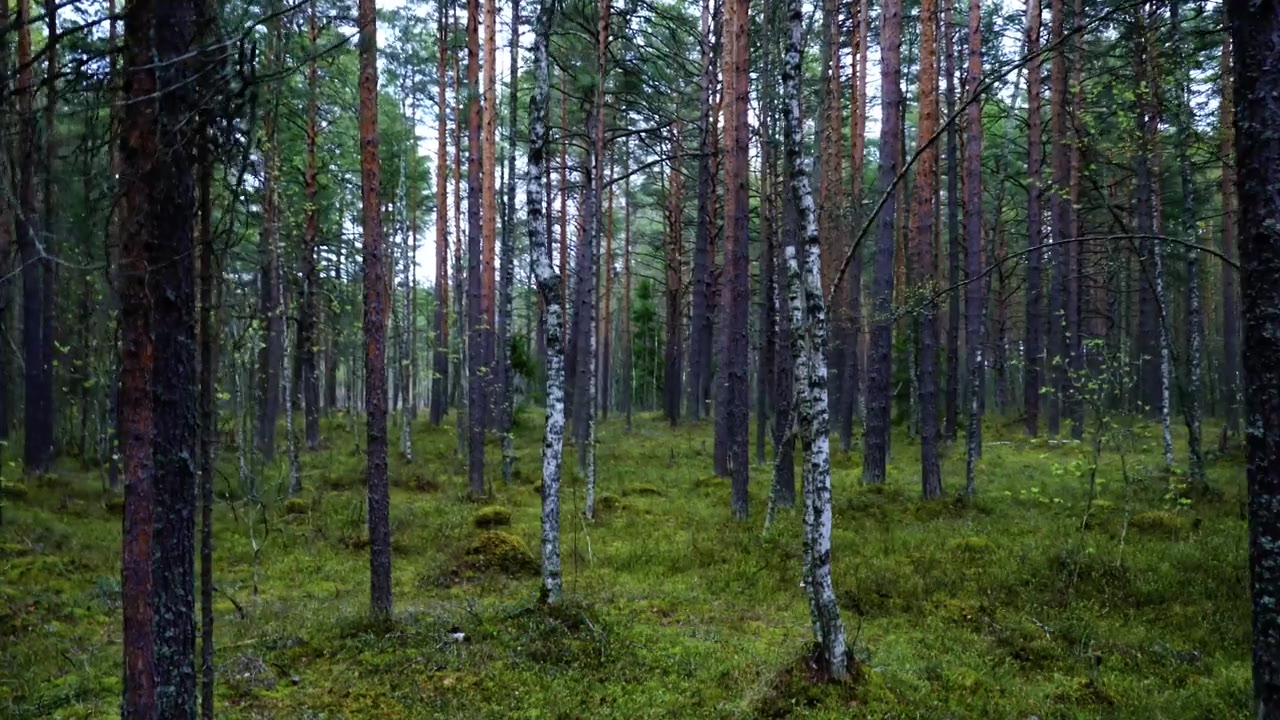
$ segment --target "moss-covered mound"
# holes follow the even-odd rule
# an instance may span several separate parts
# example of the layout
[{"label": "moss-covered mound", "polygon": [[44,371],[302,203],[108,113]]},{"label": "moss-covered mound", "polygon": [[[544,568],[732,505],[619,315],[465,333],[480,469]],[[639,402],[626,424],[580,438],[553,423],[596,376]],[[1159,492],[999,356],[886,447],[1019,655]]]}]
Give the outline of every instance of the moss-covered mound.
[{"label": "moss-covered mound", "polygon": [[1184,515],[1169,511],[1150,511],[1135,515],[1130,521],[1130,527],[1134,530],[1143,534],[1167,536],[1177,535],[1186,531],[1190,523]]},{"label": "moss-covered mound", "polygon": [[511,511],[506,507],[494,505],[485,506],[478,510],[473,518],[473,525],[478,528],[485,529],[507,526],[511,525]]},{"label": "moss-covered mound", "polygon": [[20,500],[27,498],[29,494],[28,488],[24,483],[17,482],[0,481],[0,495],[5,501]]},{"label": "moss-covered mound", "polygon": [[288,498],[282,505],[282,511],[285,515],[292,516],[307,515],[310,510],[310,506],[303,498]]},{"label": "moss-covered mound", "polygon": [[460,569],[468,572],[495,573],[513,577],[534,575],[539,572],[540,566],[523,541],[514,535],[499,531],[487,531],[480,534],[466,550]]}]

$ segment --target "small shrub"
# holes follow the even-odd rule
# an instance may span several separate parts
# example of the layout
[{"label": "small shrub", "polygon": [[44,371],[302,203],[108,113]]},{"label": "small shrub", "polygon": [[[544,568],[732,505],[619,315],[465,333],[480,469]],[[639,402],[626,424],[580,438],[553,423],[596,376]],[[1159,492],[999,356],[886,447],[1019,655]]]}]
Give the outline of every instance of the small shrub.
[{"label": "small shrub", "polygon": [[1177,535],[1188,530],[1189,522],[1183,515],[1170,511],[1151,511],[1138,514],[1131,518],[1129,524],[1132,529],[1141,533],[1153,535]]},{"label": "small shrub", "polygon": [[310,508],[308,503],[301,498],[287,498],[282,507],[283,513],[288,516],[296,516],[309,514]]},{"label": "small shrub", "polygon": [[476,528],[483,529],[489,529],[497,527],[509,526],[511,523],[511,513],[509,509],[503,506],[489,505],[481,508],[475,515],[473,519],[473,524]]},{"label": "small shrub", "polygon": [[19,557],[27,554],[31,551],[29,547],[15,543],[0,543],[0,558],[10,558]]},{"label": "small shrub", "polygon": [[541,567],[522,540],[509,533],[498,531],[487,531],[480,534],[466,550],[461,569],[466,571],[485,572],[493,572],[510,576],[536,575]]}]

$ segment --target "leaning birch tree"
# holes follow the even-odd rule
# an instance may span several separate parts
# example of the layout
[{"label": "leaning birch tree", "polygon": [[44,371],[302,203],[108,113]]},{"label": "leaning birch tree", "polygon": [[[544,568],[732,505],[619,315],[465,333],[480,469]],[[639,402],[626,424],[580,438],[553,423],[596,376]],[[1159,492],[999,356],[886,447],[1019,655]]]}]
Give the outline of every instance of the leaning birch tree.
[{"label": "leaning birch tree", "polygon": [[540,0],[536,18],[533,49],[535,77],[534,91],[530,99],[530,138],[525,189],[527,210],[527,226],[536,281],[545,308],[546,356],[546,405],[543,459],[542,512],[541,518],[542,600],[550,605],[558,602],[561,592],[559,533],[560,516],[559,497],[560,475],[565,418],[564,385],[563,301],[560,277],[553,267],[544,214],[543,178],[545,171],[545,154],[548,136],[547,111],[549,92],[548,46],[552,19],[552,0]]},{"label": "leaning birch tree", "polygon": [[832,530],[829,408],[827,390],[827,318],[821,279],[820,248],[816,213],[808,169],[801,155],[803,125],[800,102],[801,53],[804,24],[802,0],[788,0],[789,37],[784,60],[783,79],[784,105],[787,118],[785,148],[791,173],[790,186],[803,230],[803,260],[798,258],[797,248],[789,247],[785,252],[792,287],[799,286],[799,291],[790,293],[794,341],[801,346],[797,366],[798,425],[804,449],[803,479],[804,513],[804,583],[808,597],[814,633],[826,677],[840,681],[848,676],[846,640],[831,575],[831,540]]}]

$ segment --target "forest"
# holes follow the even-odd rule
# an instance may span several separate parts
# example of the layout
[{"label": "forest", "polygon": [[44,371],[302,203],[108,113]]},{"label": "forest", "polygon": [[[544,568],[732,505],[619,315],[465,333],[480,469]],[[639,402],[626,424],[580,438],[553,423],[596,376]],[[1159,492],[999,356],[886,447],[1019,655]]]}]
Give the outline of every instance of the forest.
[{"label": "forest", "polygon": [[1231,718],[1280,719],[1280,0],[4,0],[0,19],[0,717],[19,719],[410,718]]}]

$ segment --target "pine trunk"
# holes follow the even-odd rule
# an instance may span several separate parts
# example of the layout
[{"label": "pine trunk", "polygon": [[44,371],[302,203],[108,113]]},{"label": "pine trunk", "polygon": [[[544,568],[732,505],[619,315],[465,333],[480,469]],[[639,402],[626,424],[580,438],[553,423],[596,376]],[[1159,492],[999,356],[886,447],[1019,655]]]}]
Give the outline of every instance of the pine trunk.
[{"label": "pine trunk", "polygon": [[884,484],[890,447],[890,427],[893,337],[893,306],[895,262],[895,224],[897,212],[897,191],[892,188],[901,163],[902,133],[901,107],[902,103],[901,80],[902,0],[883,0],[881,12],[880,50],[881,88],[880,156],[877,183],[877,195],[885,196],[877,217],[872,293],[873,297],[870,344],[867,361],[866,410],[863,469],[863,484]]},{"label": "pine trunk", "polygon": [[1026,283],[1026,293],[1024,353],[1024,381],[1023,392],[1025,432],[1034,438],[1039,432],[1043,363],[1044,303],[1042,295],[1043,255],[1043,215],[1041,207],[1041,176],[1043,159],[1041,95],[1043,81],[1040,60],[1040,39],[1042,16],[1040,0],[1027,0],[1027,51],[1029,59],[1027,71],[1028,93],[1028,160],[1027,164],[1028,252]]},{"label": "pine trunk", "polygon": [[370,560],[371,613],[376,619],[387,620],[392,611],[391,546],[389,519],[389,491],[387,473],[387,401],[385,347],[388,304],[382,220],[379,204],[381,166],[379,161],[376,0],[359,0],[358,10],[360,69],[359,77],[363,240],[363,324],[365,355],[365,400],[367,408],[366,471]]}]

